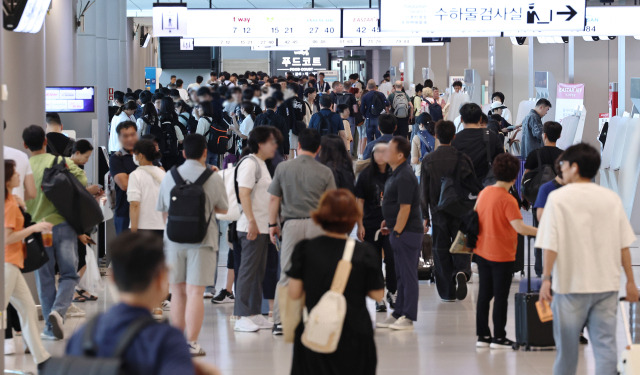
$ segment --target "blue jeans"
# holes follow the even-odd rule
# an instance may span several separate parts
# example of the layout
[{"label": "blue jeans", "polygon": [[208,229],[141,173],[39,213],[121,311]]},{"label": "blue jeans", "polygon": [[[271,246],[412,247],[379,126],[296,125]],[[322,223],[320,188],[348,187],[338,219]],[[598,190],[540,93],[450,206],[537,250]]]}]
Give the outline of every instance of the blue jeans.
[{"label": "blue jeans", "polygon": [[[51,334],[51,325],[46,319],[52,311],[56,311],[64,318],[66,312],[72,301],[75,288],[78,283],[79,279],[77,272],[78,257],[77,250],[77,234],[68,223],[64,222],[53,227],[53,246],[44,248],[50,260],[35,273],[39,298],[41,302],[43,315],[47,322],[45,326],[45,332]],[[58,288],[56,291],[55,268],[56,262],[59,269],[60,277],[58,281]]]},{"label": "blue jeans", "polygon": [[209,151],[208,150],[206,163],[209,165],[215,166],[217,167],[218,166],[219,156],[217,153],[213,153]]},{"label": "blue jeans", "polygon": [[129,216],[123,217],[125,216],[114,216],[114,223],[116,235],[120,235],[123,232],[129,229],[130,224],[130,220]]},{"label": "blue jeans", "polygon": [[365,124],[367,139],[368,143],[380,137],[382,135],[381,134],[378,128],[378,119],[377,117],[375,118],[368,118],[365,120]]},{"label": "blue jeans", "polygon": [[606,292],[604,293],[582,294],[555,294],[551,305],[553,313],[553,330],[557,353],[553,371],[553,375],[572,375],[576,374],[579,351],[579,337],[582,329],[586,326],[589,332],[590,344],[593,348],[596,365],[595,373],[599,375],[617,375],[617,355],[616,332],[618,297],[618,292]]},{"label": "blue jeans", "polygon": [[398,238],[394,235],[390,235],[390,244],[393,249],[397,282],[397,297],[393,317],[397,319],[403,316],[413,321],[417,320],[419,288],[418,273],[417,265],[422,247],[424,233],[414,233],[404,231]]}]

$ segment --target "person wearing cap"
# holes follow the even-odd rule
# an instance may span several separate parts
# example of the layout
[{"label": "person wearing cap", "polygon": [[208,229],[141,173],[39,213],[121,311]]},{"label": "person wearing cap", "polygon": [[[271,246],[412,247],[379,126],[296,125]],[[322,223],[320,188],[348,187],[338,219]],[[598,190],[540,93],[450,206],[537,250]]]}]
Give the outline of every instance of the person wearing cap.
[{"label": "person wearing cap", "polygon": [[500,101],[495,101],[491,104],[491,108],[488,114],[489,120],[487,124],[487,128],[492,131],[499,135],[501,140],[504,142],[505,135],[514,128],[502,117],[503,111],[506,107]]},{"label": "person wearing cap", "polygon": [[507,122],[511,122],[512,120],[512,116],[510,110],[505,106],[505,95],[501,92],[496,92],[492,94],[492,103],[494,103],[498,102],[504,106],[503,111],[501,115]]}]

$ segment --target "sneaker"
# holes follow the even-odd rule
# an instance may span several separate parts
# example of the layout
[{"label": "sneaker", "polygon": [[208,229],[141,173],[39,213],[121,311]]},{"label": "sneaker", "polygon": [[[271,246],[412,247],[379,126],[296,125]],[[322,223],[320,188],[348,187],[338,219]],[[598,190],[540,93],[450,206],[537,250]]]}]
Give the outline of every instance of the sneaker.
[{"label": "sneaker", "polygon": [[64,333],[63,329],[64,321],[62,317],[58,312],[54,310],[49,314],[48,318],[48,322],[51,323],[53,336],[57,338],[58,339],[63,339],[64,337]]},{"label": "sneaker", "polygon": [[273,325],[273,323],[269,322],[267,318],[260,314],[249,317],[260,329],[272,329]]},{"label": "sneaker", "polygon": [[581,332],[579,339],[580,346],[581,345],[588,345],[589,341]]},{"label": "sneaker", "polygon": [[215,295],[215,287],[213,286],[207,286],[203,295],[203,298],[208,299],[210,299],[214,297]]},{"label": "sneaker", "polygon": [[467,294],[467,279],[466,275],[462,272],[458,272],[456,276],[456,298],[459,300],[463,300],[466,298]]},{"label": "sneaker", "polygon": [[197,342],[193,341],[194,342],[189,342],[189,350],[192,357],[199,356],[204,356],[207,354],[206,353]]},{"label": "sneaker", "polygon": [[42,332],[40,335],[40,336],[42,340],[51,341],[58,341],[61,340],[56,337],[50,332]]},{"label": "sneaker", "polygon": [[239,332],[256,332],[258,331],[262,328],[256,324],[250,317],[241,317],[240,319],[236,320],[234,328],[234,331]]},{"label": "sneaker", "polygon": [[387,292],[387,301],[389,305],[392,309],[395,309],[395,305],[397,297],[397,291],[394,293]]},{"label": "sneaker", "polygon": [[450,303],[452,302],[456,302],[456,299],[441,299],[442,302]]},{"label": "sneaker", "polygon": [[152,314],[153,318],[157,321],[162,321],[164,318],[163,313],[163,309],[160,307],[156,307],[158,308],[154,308]]},{"label": "sneaker", "polygon": [[377,301],[376,304],[376,312],[381,313],[385,313],[387,312],[387,308],[384,302],[378,303]]},{"label": "sneaker", "polygon": [[275,336],[279,336],[283,335],[282,326],[282,324],[274,324],[272,330],[272,334]]},{"label": "sneaker", "polygon": [[389,315],[385,320],[381,322],[377,322],[376,325],[377,328],[388,328],[397,321],[392,315]]},{"label": "sneaker", "polygon": [[489,348],[492,342],[492,340],[491,336],[487,336],[485,337],[478,337],[476,344],[476,347],[479,348]]},{"label": "sneaker", "polygon": [[85,317],[86,315],[85,311],[79,308],[74,304],[72,303],[67,310],[66,315],[64,316],[74,318],[82,317]]},{"label": "sneaker", "polygon": [[217,304],[221,304],[234,303],[235,299],[233,293],[228,292],[226,289],[222,289],[218,295],[212,298],[211,302]]},{"label": "sneaker", "polygon": [[171,302],[168,300],[166,300],[162,302],[161,307],[163,311],[170,311],[171,306]]},{"label": "sneaker", "polygon": [[206,299],[210,299],[214,297],[214,293],[206,291],[203,294],[203,298]]},{"label": "sneaker", "polygon": [[413,330],[414,328],[413,321],[412,321],[404,316],[402,316],[394,323],[389,326],[390,329],[397,330]]},{"label": "sneaker", "polygon": [[498,339],[497,338],[493,338],[491,342],[490,347],[492,349],[506,350],[513,349],[511,350],[516,350],[516,344],[512,341],[506,338],[502,338]]}]

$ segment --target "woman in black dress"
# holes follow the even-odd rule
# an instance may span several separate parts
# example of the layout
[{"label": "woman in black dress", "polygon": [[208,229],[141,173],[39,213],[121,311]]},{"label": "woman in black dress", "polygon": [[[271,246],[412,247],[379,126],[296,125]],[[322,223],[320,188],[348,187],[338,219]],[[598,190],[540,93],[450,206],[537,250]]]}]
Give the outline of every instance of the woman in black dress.
[{"label": "woman in black dress", "polygon": [[[365,297],[369,296],[379,302],[384,296],[384,283],[375,248],[366,243],[357,243],[352,258],[352,269],[344,294],[347,304],[347,309],[341,337],[336,352],[329,354],[322,354],[311,351],[302,344],[301,337],[304,330],[304,323],[300,323],[296,330],[291,374],[354,375],[370,375],[376,373],[377,359],[372,323],[366,307]],[[320,200],[318,209],[312,213],[312,219],[326,231],[325,235],[309,240],[303,240],[296,247],[292,256],[292,267],[287,273],[290,278],[289,285],[289,297],[297,300],[306,294],[305,305],[309,312],[318,302],[324,293],[330,289],[337,265],[342,256],[348,235],[362,215],[362,211],[357,205],[354,195],[346,189],[328,190]]]}]

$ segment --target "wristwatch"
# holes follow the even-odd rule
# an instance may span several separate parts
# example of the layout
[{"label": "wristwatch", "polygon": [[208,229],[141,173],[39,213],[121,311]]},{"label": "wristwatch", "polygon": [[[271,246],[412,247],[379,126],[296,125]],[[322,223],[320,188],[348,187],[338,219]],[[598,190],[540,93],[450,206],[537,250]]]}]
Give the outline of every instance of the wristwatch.
[{"label": "wristwatch", "polygon": [[400,233],[395,230],[394,229],[393,234],[396,238],[400,237],[401,233]]},{"label": "wristwatch", "polygon": [[277,227],[279,225],[276,223],[274,224],[269,224],[268,227],[271,228]]},{"label": "wristwatch", "polygon": [[551,276],[543,275],[542,277],[542,281],[551,281],[552,279],[552,277]]}]

